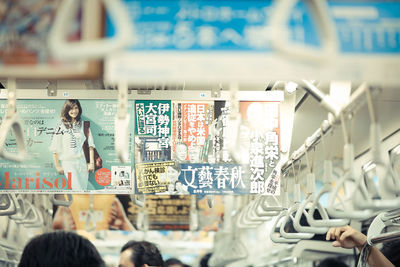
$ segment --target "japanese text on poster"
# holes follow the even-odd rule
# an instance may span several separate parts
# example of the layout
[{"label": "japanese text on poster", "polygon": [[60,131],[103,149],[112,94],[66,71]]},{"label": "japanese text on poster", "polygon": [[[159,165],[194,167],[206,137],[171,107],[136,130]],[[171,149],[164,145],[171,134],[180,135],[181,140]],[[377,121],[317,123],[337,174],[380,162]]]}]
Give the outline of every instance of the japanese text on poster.
[{"label": "japanese text on poster", "polygon": [[165,161],[170,159],[171,143],[171,101],[141,100],[136,100],[135,104],[136,120],[136,129],[135,146],[136,162],[144,162]]}]

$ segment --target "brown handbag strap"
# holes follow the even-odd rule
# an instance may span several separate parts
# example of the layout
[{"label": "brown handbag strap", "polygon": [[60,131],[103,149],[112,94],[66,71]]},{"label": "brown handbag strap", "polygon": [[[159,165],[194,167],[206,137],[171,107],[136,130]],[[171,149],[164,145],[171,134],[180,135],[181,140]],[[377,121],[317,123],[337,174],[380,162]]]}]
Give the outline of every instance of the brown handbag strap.
[{"label": "brown handbag strap", "polygon": [[90,124],[90,121],[84,121],[84,132],[86,139],[83,144],[82,146],[86,161],[88,164],[90,161],[89,149],[88,140]]},{"label": "brown handbag strap", "polygon": [[89,131],[90,127],[90,121],[84,121],[84,132],[86,139],[85,143],[86,142],[88,142]]}]

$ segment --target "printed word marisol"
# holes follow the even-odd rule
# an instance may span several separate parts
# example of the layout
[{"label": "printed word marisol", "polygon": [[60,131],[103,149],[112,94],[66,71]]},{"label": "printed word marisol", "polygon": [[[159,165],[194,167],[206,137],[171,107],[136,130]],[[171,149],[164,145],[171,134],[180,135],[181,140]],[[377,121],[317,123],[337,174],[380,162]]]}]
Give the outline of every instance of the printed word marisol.
[{"label": "printed word marisol", "polygon": [[67,175],[67,178],[61,177],[54,177],[56,178],[48,177],[40,177],[40,172],[36,173],[36,177],[10,177],[10,172],[5,172],[3,176],[0,181],[0,188],[3,189],[53,189],[51,188],[58,189],[62,189],[71,190],[71,181],[72,177],[70,171]]}]

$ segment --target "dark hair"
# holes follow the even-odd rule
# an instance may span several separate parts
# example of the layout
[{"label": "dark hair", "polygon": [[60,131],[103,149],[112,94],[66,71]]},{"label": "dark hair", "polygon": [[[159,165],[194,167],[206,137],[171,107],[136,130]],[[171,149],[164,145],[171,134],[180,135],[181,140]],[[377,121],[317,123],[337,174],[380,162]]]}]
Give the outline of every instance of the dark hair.
[{"label": "dark hair", "polygon": [[18,267],[39,267],[46,266],[69,267],[104,267],[105,264],[95,246],[87,239],[73,232],[58,231],[54,232],[46,233],[35,237],[28,242],[23,251]]},{"label": "dark hair", "polygon": [[71,121],[72,119],[68,113],[76,103],[77,107],[78,105],[79,111],[78,115],[75,120],[78,124],[79,125],[81,121],[82,108],[81,107],[79,100],[75,99],[69,99],[65,101],[65,102],[61,112],[61,119],[66,128],[72,128],[72,124]]},{"label": "dark hair", "polygon": [[212,254],[210,253],[205,254],[201,259],[200,262],[200,267],[209,267],[208,262]]},{"label": "dark hair", "polygon": [[384,243],[382,248],[381,251],[392,264],[396,266],[400,266],[400,252],[399,254],[400,248],[400,240],[395,240],[397,241],[393,241]]},{"label": "dark hair", "polygon": [[327,258],[318,264],[317,267],[350,267],[347,264],[340,260],[333,258]]},{"label": "dark hair", "polygon": [[183,266],[183,264],[179,259],[175,258],[171,258],[167,260],[166,260],[164,264],[164,267],[169,267],[171,265],[176,265],[181,264],[179,265]]},{"label": "dark hair", "polygon": [[145,264],[152,266],[163,266],[164,263],[160,252],[156,245],[152,243],[145,241],[129,241],[121,248],[121,253],[128,249],[132,249],[131,261],[134,265],[139,267]]}]

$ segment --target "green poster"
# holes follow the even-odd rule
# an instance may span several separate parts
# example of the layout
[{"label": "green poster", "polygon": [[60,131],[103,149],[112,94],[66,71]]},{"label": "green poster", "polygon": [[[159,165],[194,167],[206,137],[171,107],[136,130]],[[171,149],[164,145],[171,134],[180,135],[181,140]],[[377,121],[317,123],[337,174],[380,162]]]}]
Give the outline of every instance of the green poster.
[{"label": "green poster", "polygon": [[[17,100],[17,110],[23,125],[24,135],[28,153],[27,159],[20,163],[0,158],[0,190],[32,192],[88,192],[92,191],[108,193],[129,193],[132,187],[131,178],[133,162],[133,156],[130,152],[129,161],[124,164],[120,163],[114,150],[114,121],[117,109],[117,100],[49,100]],[[13,153],[17,150],[15,135],[10,130],[4,145],[6,151]],[[0,100],[0,118],[3,120],[7,111],[7,104],[6,100]],[[129,151],[133,151],[132,147],[133,127],[130,127]],[[132,109],[132,101],[128,109]]]}]

